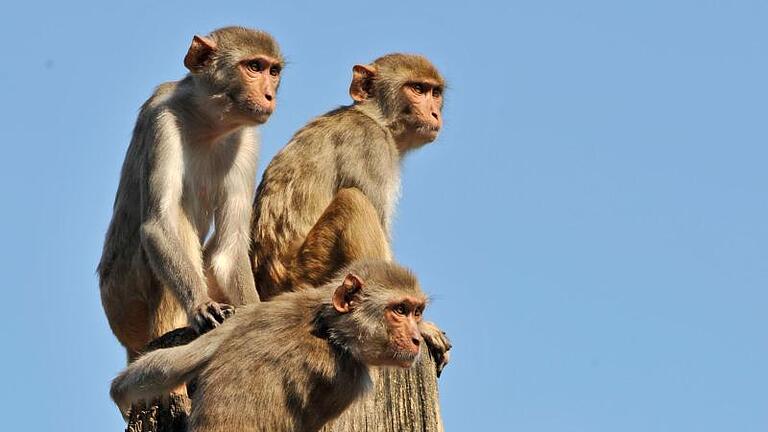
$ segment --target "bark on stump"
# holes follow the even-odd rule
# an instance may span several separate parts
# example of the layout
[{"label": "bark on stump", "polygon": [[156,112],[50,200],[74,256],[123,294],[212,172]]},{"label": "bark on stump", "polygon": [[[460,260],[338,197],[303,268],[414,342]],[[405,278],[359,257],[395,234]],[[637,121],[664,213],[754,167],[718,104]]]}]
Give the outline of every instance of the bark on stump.
[{"label": "bark on stump", "polygon": [[345,411],[340,417],[323,428],[322,432],[398,432],[402,431],[423,432],[443,432],[443,427],[439,408],[438,387],[434,361],[426,348],[422,347],[421,360],[409,370],[392,368],[371,370],[375,388],[362,399]]},{"label": "bark on stump", "polygon": [[[337,419],[322,429],[322,432],[444,432],[440,413],[437,380],[434,361],[426,348],[422,347],[421,361],[409,370],[392,368],[371,370],[374,388],[361,400],[354,404]],[[185,397],[176,397],[167,402],[155,401],[148,407],[133,406],[126,432],[184,432],[190,401]],[[181,345],[188,343],[197,336],[189,327],[172,331],[152,342],[147,346],[147,351]]]},{"label": "bark on stump", "polygon": [[[189,399],[184,395],[174,395],[169,398],[156,400],[147,406],[143,403],[132,406],[125,432],[185,432],[190,403]],[[149,343],[145,352],[187,344],[197,337],[196,332],[189,327],[171,331]]]}]

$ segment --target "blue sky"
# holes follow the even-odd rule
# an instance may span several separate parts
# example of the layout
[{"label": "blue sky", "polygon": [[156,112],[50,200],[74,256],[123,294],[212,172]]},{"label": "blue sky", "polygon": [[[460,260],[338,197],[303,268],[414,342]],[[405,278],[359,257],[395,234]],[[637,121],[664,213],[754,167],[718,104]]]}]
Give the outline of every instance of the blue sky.
[{"label": "blue sky", "polygon": [[138,108],[158,83],[183,77],[182,59],[192,36],[230,23],[262,28],[276,36],[288,58],[275,114],[262,131],[261,168],[306,120],[347,102],[351,66],[393,51],[419,52],[429,56],[450,81],[442,137],[407,159],[393,241],[398,259],[415,270],[435,300],[427,314],[448,331],[454,342],[453,360],[441,379],[442,412],[448,430],[595,431],[763,431],[768,429],[768,198],[768,25],[768,3],[760,1],[654,1],[620,2],[587,0],[508,2],[205,2],[14,2],[0,16],[3,31],[0,184],[5,245],[1,254],[6,325],[0,326],[2,385],[0,411],[5,430],[89,430],[122,430],[122,420],[107,397],[109,380],[124,366],[124,353],[110,332],[101,309],[95,272],[122,162]]}]

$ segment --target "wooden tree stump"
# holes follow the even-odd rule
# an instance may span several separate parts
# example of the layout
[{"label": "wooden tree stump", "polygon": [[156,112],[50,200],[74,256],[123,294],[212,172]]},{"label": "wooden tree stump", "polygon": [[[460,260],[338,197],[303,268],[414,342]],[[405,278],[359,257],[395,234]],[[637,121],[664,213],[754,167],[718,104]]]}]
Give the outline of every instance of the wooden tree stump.
[{"label": "wooden tree stump", "polygon": [[[362,399],[346,410],[343,415],[322,429],[323,432],[443,432],[443,428],[439,406],[438,387],[434,361],[427,348],[422,347],[421,361],[412,368],[407,370],[394,368],[376,369],[371,371],[375,387]],[[156,400],[149,406],[136,406],[132,408],[126,432],[185,432],[190,403],[187,397],[174,397],[167,401]],[[165,334],[148,345],[147,351],[190,343],[197,335],[191,328],[181,328]]]},{"label": "wooden tree stump", "polygon": [[410,369],[389,368],[372,370],[374,389],[342,414],[343,415],[322,429],[324,432],[443,432],[443,427],[439,409],[438,386],[434,361],[426,348],[422,348],[421,361]]},{"label": "wooden tree stump", "polygon": [[[189,412],[190,404],[189,398],[183,395],[173,395],[169,398],[155,400],[148,406],[142,403],[132,406],[125,432],[186,432],[187,416]],[[185,327],[171,331],[149,343],[145,352],[187,344],[197,337],[196,332],[189,327]]]}]

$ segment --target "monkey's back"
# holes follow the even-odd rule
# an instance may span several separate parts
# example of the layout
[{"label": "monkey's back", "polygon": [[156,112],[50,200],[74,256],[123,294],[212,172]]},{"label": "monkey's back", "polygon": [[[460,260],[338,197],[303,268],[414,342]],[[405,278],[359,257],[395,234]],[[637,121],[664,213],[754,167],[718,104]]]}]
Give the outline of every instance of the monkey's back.
[{"label": "monkey's back", "polygon": [[163,104],[170,96],[177,87],[177,82],[167,82],[157,87],[153,94],[141,107],[124,160],[121,170],[121,175],[113,206],[113,215],[105,237],[103,252],[98,268],[99,275],[102,280],[108,279],[116,261],[132,260],[140,248],[139,231],[142,220],[142,181],[143,169],[151,142],[143,138],[148,130],[152,128],[157,115]]},{"label": "monkey's back", "polygon": [[[198,386],[193,396],[189,427],[190,432],[241,431],[245,432],[316,431],[330,419],[340,414],[365,388],[359,384],[363,366],[356,362],[340,365],[338,355],[326,339],[314,335],[311,319],[324,299],[330,298],[331,292],[326,289],[314,289],[296,293],[286,293],[271,301],[243,307],[219,329],[230,332],[219,346],[216,353],[198,375]],[[341,388],[345,394],[338,395]]]},{"label": "monkey's back", "polygon": [[154,127],[158,116],[163,109],[165,101],[171,96],[177,87],[178,82],[169,82],[158,86],[154,93],[141,107],[126,154],[121,171],[120,179],[113,207],[113,214],[106,234],[101,258],[97,268],[99,278],[102,303],[113,333],[123,345],[137,352],[146,344],[149,316],[148,301],[159,301],[158,295],[151,299],[152,286],[157,283],[142,253],[140,234],[140,229],[143,218],[143,201],[146,197],[146,182],[144,178],[148,154],[153,143],[145,138]]},{"label": "monkey's back", "polygon": [[274,158],[268,166],[256,193],[252,233],[254,245],[256,279],[261,299],[267,299],[289,288],[286,269],[291,267],[291,261],[309,232],[340,189],[347,187],[356,187],[369,197],[380,215],[383,226],[388,227],[388,220],[396,198],[399,181],[398,153],[390,132],[371,117],[352,106],[337,109],[317,118],[298,131],[291,140]]}]

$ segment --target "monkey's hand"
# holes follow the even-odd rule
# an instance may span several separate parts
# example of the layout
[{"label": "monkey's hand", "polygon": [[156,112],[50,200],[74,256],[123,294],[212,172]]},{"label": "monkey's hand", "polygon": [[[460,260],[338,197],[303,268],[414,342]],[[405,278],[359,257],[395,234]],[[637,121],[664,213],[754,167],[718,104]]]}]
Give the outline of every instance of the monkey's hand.
[{"label": "monkey's hand", "polygon": [[208,301],[197,306],[190,320],[190,325],[198,334],[202,334],[220,325],[226,319],[234,315],[235,310],[234,306],[222,303],[218,303],[213,301]]},{"label": "monkey's hand", "polygon": [[453,348],[445,332],[438,328],[434,323],[425,321],[420,323],[419,328],[423,338],[426,343],[429,350],[436,363],[436,373],[438,378],[441,375],[443,368],[448,364],[450,357],[449,349]]}]

